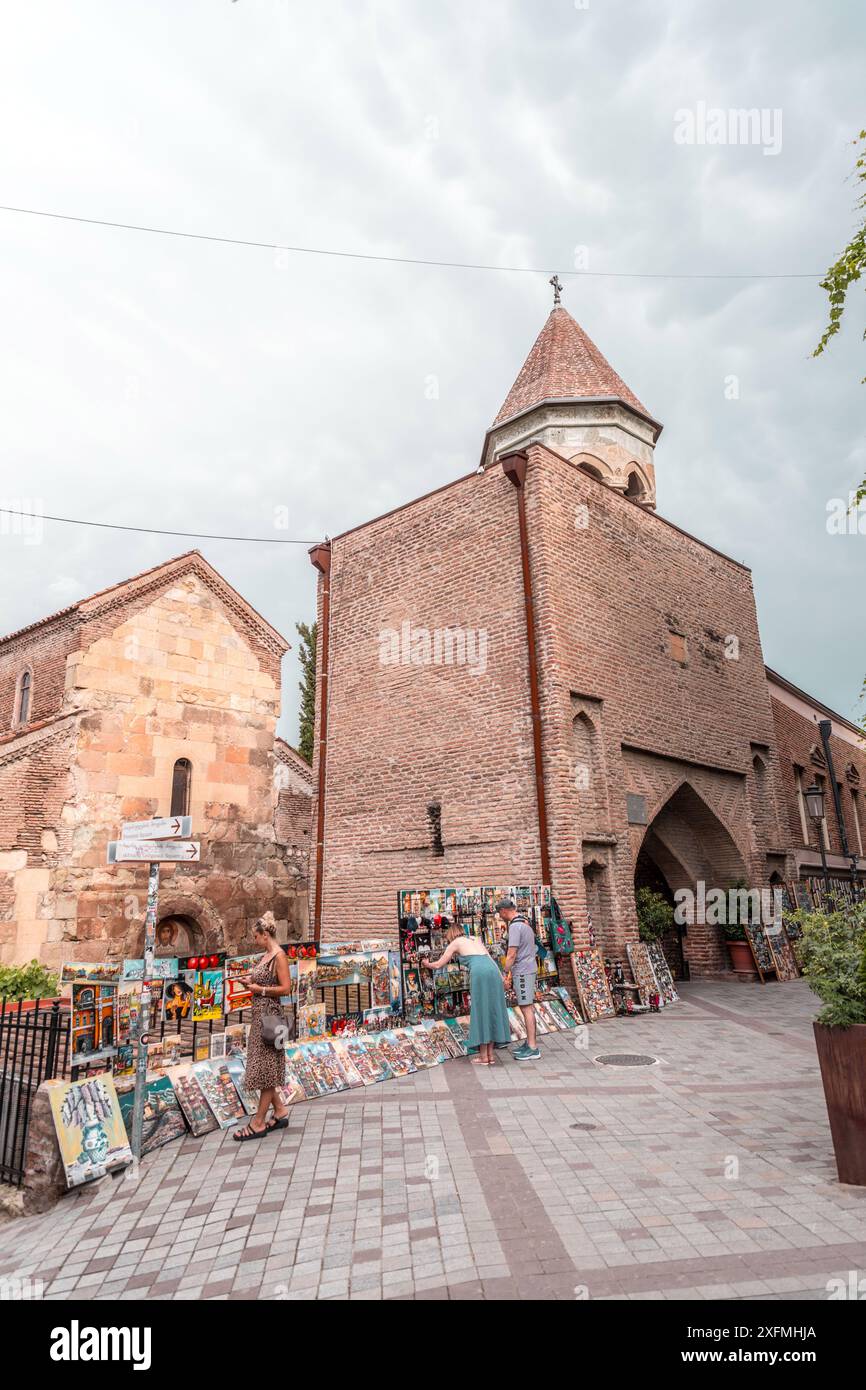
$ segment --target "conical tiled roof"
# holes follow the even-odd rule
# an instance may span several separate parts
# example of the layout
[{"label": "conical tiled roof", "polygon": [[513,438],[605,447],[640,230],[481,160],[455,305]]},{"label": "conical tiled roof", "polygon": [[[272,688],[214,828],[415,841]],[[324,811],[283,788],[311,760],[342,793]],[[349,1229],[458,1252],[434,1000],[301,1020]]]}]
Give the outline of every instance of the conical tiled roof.
[{"label": "conical tiled roof", "polygon": [[610,398],[620,400],[651,420],[646,409],[613,369],[584,331],[562,306],[556,305],[551,312],[494,422],[494,426],[546,400]]}]

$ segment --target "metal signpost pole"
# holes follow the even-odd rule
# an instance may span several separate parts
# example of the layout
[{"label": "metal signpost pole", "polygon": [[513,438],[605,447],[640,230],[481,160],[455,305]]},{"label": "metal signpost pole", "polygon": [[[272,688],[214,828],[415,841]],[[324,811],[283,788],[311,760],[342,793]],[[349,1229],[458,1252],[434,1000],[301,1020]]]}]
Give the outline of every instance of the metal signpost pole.
[{"label": "metal signpost pole", "polygon": [[143,982],[137,1044],[137,1056],[131,1142],[133,1157],[138,1161],[141,1157],[144,1109],[146,1086],[147,1058],[151,1003],[150,981],[152,977],[159,882],[159,862],[150,862],[149,871],[146,916],[145,917]]}]

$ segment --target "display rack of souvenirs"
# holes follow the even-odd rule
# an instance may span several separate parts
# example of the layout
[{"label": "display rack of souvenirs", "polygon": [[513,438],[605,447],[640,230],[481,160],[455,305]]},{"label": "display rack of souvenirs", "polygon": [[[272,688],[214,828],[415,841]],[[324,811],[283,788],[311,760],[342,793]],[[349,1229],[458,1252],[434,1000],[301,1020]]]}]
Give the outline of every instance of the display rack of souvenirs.
[{"label": "display rack of souvenirs", "polygon": [[616,1011],[600,951],[594,948],[588,950],[579,950],[574,953],[573,959],[582,1011],[587,1021],[593,1022],[600,1018],[614,1016]]},{"label": "display rack of souvenirs", "polygon": [[775,930],[765,926],[765,935],[778,982],[786,982],[799,978],[800,971],[795,954],[783,923],[778,923]]},{"label": "display rack of souvenirs", "polygon": [[775,972],[775,965],[763,927],[759,922],[744,922],[743,926],[745,933],[759,977],[763,981]]},{"label": "display rack of souvenirs", "polygon": [[672,973],[665,956],[661,942],[657,940],[647,943],[648,952],[655,976],[665,1002],[669,1004],[678,1002],[679,995],[676,989]]},{"label": "display rack of souvenirs", "polygon": [[[497,901],[511,899],[533,928],[536,937],[539,988],[544,988],[559,983],[557,960],[552,947],[552,924],[559,921],[559,914],[549,886],[489,885],[476,887],[407,889],[398,893],[400,959],[402,973],[403,1005],[407,1020],[414,1023],[433,1018],[445,1019],[463,1016],[469,1009],[468,973],[456,960],[430,973],[420,966],[426,956],[439,957],[446,948],[448,926],[456,925],[481,940],[496,961],[503,966],[507,948],[507,927],[496,911]],[[563,936],[571,950],[570,933],[563,931]]]},{"label": "display rack of souvenirs", "polygon": [[627,943],[627,955],[634,980],[638,988],[640,1002],[649,1009],[656,1010],[664,1006],[661,988],[657,980],[646,943],[639,941]]},{"label": "display rack of souvenirs", "polygon": [[612,962],[610,958],[605,958],[604,965],[605,972],[617,1015],[628,1015],[634,1012],[635,1004],[639,995],[638,985],[632,981],[626,979],[622,961],[618,959]]}]

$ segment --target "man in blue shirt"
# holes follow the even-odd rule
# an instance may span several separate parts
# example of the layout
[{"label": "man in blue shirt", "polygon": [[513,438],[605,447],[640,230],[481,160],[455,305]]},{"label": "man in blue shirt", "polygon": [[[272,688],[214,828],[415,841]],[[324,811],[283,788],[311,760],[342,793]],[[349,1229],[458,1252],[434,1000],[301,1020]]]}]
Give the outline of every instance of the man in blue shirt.
[{"label": "man in blue shirt", "polygon": [[528,1037],[514,1052],[515,1059],[519,1061],[539,1059],[541,1054],[537,1046],[535,1000],[537,970],[536,939],[532,927],[524,916],[518,913],[513,902],[505,899],[496,904],[496,911],[508,927],[508,947],[504,963],[506,975],[511,974],[517,1002],[523,1016]]}]

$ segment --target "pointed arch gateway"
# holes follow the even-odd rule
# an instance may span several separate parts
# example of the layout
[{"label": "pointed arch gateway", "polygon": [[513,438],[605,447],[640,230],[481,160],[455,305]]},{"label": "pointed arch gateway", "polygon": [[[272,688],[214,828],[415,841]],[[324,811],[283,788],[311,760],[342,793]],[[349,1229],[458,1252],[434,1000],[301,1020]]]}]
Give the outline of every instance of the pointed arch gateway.
[{"label": "pointed arch gateway", "polygon": [[[647,826],[635,861],[635,887],[647,886],[659,891],[673,903],[677,890],[685,888],[697,896],[702,882],[707,893],[712,889],[726,889],[749,880],[747,862],[732,833],[695,787],[686,779],[671,793]],[[687,926],[684,938],[664,944],[673,952],[676,965],[678,950],[689,969],[699,974],[718,973],[729,969],[722,930],[718,925],[696,922]]]}]

